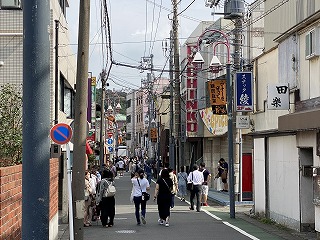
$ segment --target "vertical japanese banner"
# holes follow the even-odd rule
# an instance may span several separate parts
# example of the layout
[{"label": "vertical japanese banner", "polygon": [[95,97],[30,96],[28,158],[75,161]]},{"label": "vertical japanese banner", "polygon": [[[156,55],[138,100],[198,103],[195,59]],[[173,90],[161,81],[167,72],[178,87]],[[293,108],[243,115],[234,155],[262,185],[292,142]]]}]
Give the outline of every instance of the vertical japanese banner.
[{"label": "vertical japanese banner", "polygon": [[227,114],[226,107],[227,102],[226,95],[226,80],[210,80],[212,81],[208,81],[208,89],[210,97],[210,101],[212,108],[213,115],[214,114],[223,115]]},{"label": "vertical japanese banner", "polygon": [[96,77],[92,77],[91,80],[91,94],[92,92],[91,96],[92,100],[91,101],[91,128],[95,128],[96,118]]},{"label": "vertical japanese banner", "polygon": [[279,83],[277,84],[268,84],[268,99],[267,108],[270,110],[287,110],[290,108],[289,101],[289,84],[287,83],[282,83],[284,84]]},{"label": "vertical japanese banner", "polygon": [[252,72],[237,72],[236,75],[236,102],[236,111],[239,112],[249,112],[253,111],[253,89],[252,84],[253,86],[252,77]]}]

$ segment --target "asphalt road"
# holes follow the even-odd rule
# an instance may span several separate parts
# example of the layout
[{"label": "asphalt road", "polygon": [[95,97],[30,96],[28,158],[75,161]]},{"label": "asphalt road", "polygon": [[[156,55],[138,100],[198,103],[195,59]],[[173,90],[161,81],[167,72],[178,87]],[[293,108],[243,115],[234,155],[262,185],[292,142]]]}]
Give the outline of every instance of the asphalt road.
[{"label": "asphalt road", "polygon": [[[190,211],[188,202],[182,202],[177,198],[175,198],[175,206],[171,211],[170,226],[166,227],[158,224],[158,215],[156,203],[151,200],[147,203],[146,225],[137,226],[134,213],[134,205],[130,202],[129,198],[132,186],[129,173],[125,173],[125,175],[116,179],[116,186],[117,190],[116,199],[116,214],[113,228],[103,228],[100,222],[93,222],[92,226],[84,228],[84,240],[117,240],[121,239],[130,240],[151,240],[181,239],[186,240],[211,239],[227,240],[234,239],[240,240],[253,239],[270,239],[274,240],[287,238],[281,236],[275,231],[270,231],[240,217],[236,217],[235,219],[231,219],[227,208],[212,203],[207,207],[202,207],[201,212]],[[69,238],[68,224],[59,225],[59,239],[64,240]],[[153,181],[150,192],[152,200],[155,184]],[[297,239],[292,237],[287,239]]]}]

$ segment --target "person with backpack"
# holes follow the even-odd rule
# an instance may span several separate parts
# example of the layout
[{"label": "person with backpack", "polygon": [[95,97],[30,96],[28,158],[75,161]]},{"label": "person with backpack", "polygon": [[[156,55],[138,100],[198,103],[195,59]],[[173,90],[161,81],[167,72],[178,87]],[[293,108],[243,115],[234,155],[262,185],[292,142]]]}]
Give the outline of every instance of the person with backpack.
[{"label": "person with backpack", "polygon": [[115,192],[114,176],[112,172],[111,171],[107,169],[103,171],[102,175],[102,179],[99,183],[98,188],[98,193],[96,201],[99,205],[101,214],[100,217],[101,222],[103,227],[111,227],[114,225],[115,209],[115,197],[114,193],[110,194],[111,190],[109,189],[114,189],[111,191]]}]

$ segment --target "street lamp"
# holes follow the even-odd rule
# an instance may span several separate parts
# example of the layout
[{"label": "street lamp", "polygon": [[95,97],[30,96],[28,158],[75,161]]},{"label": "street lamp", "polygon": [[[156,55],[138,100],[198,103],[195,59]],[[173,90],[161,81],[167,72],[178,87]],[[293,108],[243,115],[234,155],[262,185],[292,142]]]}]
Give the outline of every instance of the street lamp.
[{"label": "street lamp", "polygon": [[205,34],[209,32],[216,33],[220,34],[223,40],[215,42],[213,47],[214,55],[211,61],[209,66],[213,73],[217,73],[223,69],[221,63],[216,55],[216,47],[220,44],[226,45],[227,51],[226,75],[227,77],[227,104],[228,126],[228,145],[229,167],[229,188],[230,210],[230,217],[235,219],[235,201],[234,178],[234,163],[233,156],[234,158],[233,147],[233,112],[232,105],[233,99],[232,88],[231,69],[230,71],[231,66],[230,57],[230,44],[228,38],[226,34],[219,30],[214,29],[210,29],[203,32],[199,37],[197,43],[197,52],[192,62],[198,68],[204,64],[204,60],[200,53],[200,42]]}]

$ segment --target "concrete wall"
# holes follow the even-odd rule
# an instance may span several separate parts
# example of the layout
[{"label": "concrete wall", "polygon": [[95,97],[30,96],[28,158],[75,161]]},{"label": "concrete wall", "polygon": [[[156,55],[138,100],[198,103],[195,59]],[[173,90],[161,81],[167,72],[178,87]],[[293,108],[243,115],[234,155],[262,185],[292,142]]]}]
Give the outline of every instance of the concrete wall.
[{"label": "concrete wall", "polygon": [[266,212],[266,206],[265,175],[265,139],[263,138],[257,138],[255,139],[254,140],[254,147],[253,166],[254,178],[253,176],[254,187],[254,191],[253,189],[254,195],[253,195],[254,200],[255,212],[258,213],[262,213],[263,216]]},{"label": "concrete wall", "polygon": [[300,172],[299,171],[299,163],[298,150],[296,146],[296,135],[291,136],[286,136],[269,138],[269,147],[268,151],[269,157],[269,184],[270,218],[276,220],[276,221],[293,229],[299,230],[300,228],[299,222],[300,218],[299,181]]}]

